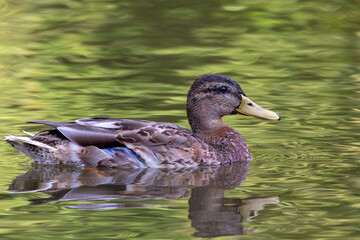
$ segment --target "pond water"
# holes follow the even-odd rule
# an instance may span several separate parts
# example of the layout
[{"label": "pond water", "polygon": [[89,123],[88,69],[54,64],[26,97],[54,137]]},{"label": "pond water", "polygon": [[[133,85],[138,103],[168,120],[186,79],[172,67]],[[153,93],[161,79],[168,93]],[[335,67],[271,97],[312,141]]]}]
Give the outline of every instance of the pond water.
[{"label": "pond water", "polygon": [[317,1],[294,0],[208,1],[98,1],[15,0],[0,2],[0,136],[21,134],[22,129],[35,132],[45,128],[24,123],[28,120],[70,121],[83,117],[97,117],[136,118],[169,122],[188,127],[185,109],[186,94],[194,79],[206,73],[215,73],[228,76],[239,82],[248,96],[257,103],[280,114],[283,119],[279,122],[268,122],[244,116],[230,116],[225,118],[226,123],[240,132],[247,141],[253,157],[251,162],[222,167],[179,170],[144,169],[140,170],[103,170],[31,167],[31,159],[19,153],[4,142],[0,142],[0,239],[183,239],[204,238],[233,239],[360,239],[360,233],[360,56],[360,5],[358,1],[321,0]]}]

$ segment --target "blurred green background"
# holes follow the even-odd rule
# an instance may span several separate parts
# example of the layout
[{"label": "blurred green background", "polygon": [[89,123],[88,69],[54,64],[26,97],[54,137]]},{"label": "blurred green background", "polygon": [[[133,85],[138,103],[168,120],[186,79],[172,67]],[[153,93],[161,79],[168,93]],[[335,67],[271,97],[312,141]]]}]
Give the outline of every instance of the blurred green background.
[{"label": "blurred green background", "polygon": [[[276,123],[240,116],[226,117],[225,122],[243,134],[254,158],[246,181],[236,189],[226,192],[230,196],[245,198],[269,195],[281,195],[281,204],[268,206],[246,226],[250,229],[249,235],[228,237],[246,239],[359,239],[360,142],[360,2],[356,0],[296,0],[160,1],[145,0],[129,1],[12,0],[0,2],[0,137],[8,134],[19,135],[21,128],[33,133],[44,128],[25,124],[27,120],[71,121],[78,118],[100,116],[122,118],[136,118],[169,122],[188,127],[185,109],[187,91],[195,78],[208,73],[223,74],[239,82],[247,95],[257,103],[280,114],[283,121]],[[30,169],[31,159],[18,153],[5,143],[0,143],[0,239],[45,239],[56,236],[57,238],[100,239],[108,238],[191,239],[194,231],[188,218],[187,197],[174,200],[157,200],[158,207],[139,209],[122,209],[102,211],[83,211],[68,209],[60,202],[39,206],[29,205],[28,200],[46,194],[38,193],[8,194],[7,189],[12,179]],[[160,206],[173,206],[167,209]]]}]

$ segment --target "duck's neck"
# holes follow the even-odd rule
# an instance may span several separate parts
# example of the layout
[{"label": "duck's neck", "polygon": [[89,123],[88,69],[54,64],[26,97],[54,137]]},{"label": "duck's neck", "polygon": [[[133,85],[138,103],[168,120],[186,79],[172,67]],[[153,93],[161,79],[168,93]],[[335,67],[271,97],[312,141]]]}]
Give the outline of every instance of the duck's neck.
[{"label": "duck's neck", "polygon": [[207,111],[210,109],[205,107],[199,108],[191,108],[187,105],[187,113],[190,124],[194,135],[208,144],[215,152],[219,161],[223,162],[223,163],[227,162],[242,161],[246,160],[250,158],[249,150],[243,138],[240,133],[228,126],[223,122],[221,118],[223,116],[216,115],[216,112]]},{"label": "duck's neck", "polygon": [[211,113],[207,112],[202,112],[204,111],[202,108],[201,110],[194,112],[189,112],[188,110],[188,115],[189,123],[194,134],[196,136],[208,143],[212,143],[212,139],[218,139],[223,137],[221,136],[227,128],[230,128],[223,121],[220,116],[216,116]]},{"label": "duck's neck", "polygon": [[243,161],[250,159],[250,153],[248,147],[240,133],[225,124],[220,117],[213,116],[209,117],[209,113],[202,115],[200,111],[195,114],[191,114],[191,112],[188,112],[188,118],[193,132],[195,136],[202,140],[211,146],[215,151],[219,160],[224,163],[226,162]]},{"label": "duck's neck", "polygon": [[196,118],[190,119],[189,117],[189,122],[191,126],[192,130],[195,135],[205,135],[210,134],[214,132],[216,132],[224,127],[228,127],[227,126],[222,120],[223,119],[212,119],[200,118]]}]

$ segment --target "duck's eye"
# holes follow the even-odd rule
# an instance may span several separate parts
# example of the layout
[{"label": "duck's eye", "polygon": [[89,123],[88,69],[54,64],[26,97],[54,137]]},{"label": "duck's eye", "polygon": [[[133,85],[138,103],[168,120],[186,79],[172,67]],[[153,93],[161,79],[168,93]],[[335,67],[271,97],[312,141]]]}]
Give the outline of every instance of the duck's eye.
[{"label": "duck's eye", "polygon": [[226,86],[222,86],[218,89],[223,93],[226,93],[228,89]]}]

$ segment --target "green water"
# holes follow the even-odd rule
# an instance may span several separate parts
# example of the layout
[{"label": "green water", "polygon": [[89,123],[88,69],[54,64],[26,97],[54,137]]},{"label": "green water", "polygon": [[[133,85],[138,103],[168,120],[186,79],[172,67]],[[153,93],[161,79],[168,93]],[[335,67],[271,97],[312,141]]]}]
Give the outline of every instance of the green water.
[{"label": "green water", "polygon": [[283,120],[275,123],[242,116],[227,116],[225,122],[242,133],[249,146],[253,157],[250,165],[180,171],[143,170],[139,171],[83,171],[65,168],[31,168],[31,159],[18,153],[4,142],[0,143],[0,239],[187,239],[216,237],[220,239],[360,239],[360,156],[360,2],[355,0],[283,1],[252,0],[246,1],[95,1],[17,0],[0,2],[0,136],[22,134],[20,130],[35,132],[44,128],[23,123],[28,120],[70,121],[78,118],[99,116],[123,118],[137,118],[169,122],[188,127],[185,110],[187,90],[195,78],[207,73],[223,74],[239,82],[247,95],[257,103],[280,114]]}]

